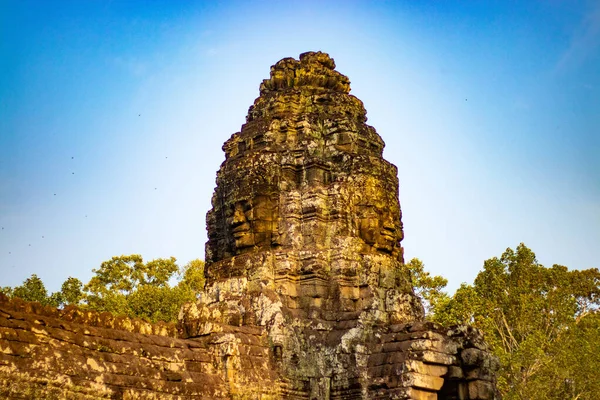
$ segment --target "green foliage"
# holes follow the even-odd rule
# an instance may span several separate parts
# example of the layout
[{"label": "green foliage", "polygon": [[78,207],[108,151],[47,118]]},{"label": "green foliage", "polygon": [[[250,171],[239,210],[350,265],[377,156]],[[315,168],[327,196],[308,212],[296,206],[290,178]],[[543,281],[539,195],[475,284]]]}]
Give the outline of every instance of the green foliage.
[{"label": "green foliage", "polygon": [[[133,254],[135,255],[112,257],[111,260],[103,262],[99,268],[92,270],[95,274],[85,287],[86,291],[101,297],[109,293],[113,293],[127,295],[134,291],[138,285],[147,283],[148,280],[152,280],[153,274],[152,273],[148,277],[146,272],[151,269],[153,273],[157,269],[157,265],[167,264],[165,259],[158,262],[152,262],[154,267],[149,267],[144,263],[141,255]],[[170,261],[172,265],[177,270],[174,257]]]},{"label": "green foliage", "polygon": [[187,285],[191,290],[195,292],[199,292],[203,290],[205,282],[204,269],[204,261],[197,259],[191,261],[183,267],[180,273],[181,280],[181,284]]},{"label": "green foliage", "polygon": [[[198,292],[204,288],[204,262],[197,259],[191,261],[180,270],[174,257],[166,259],[156,259],[145,263],[140,255],[114,257],[102,263],[98,269],[93,269],[94,275],[85,286],[78,278],[69,277],[62,285],[60,291],[49,295],[41,279],[34,275],[24,281],[22,285],[14,288],[6,287],[0,288],[0,291],[10,297],[19,297],[27,301],[37,301],[43,304],[58,307],[66,305],[74,305],[98,311],[107,311],[115,314],[141,318],[151,322],[176,320],[181,306],[186,302],[194,301]],[[169,283],[174,276],[178,276],[179,282],[173,286]]]},{"label": "green foliage", "polygon": [[412,258],[406,265],[410,275],[415,292],[422,300],[427,318],[431,317],[433,310],[434,310],[447,302],[449,298],[443,290],[446,287],[448,280],[440,276],[431,276],[429,272],[426,272],[422,261],[416,258]]},{"label": "green foliage", "polygon": [[161,320],[166,321],[175,321],[180,308],[185,302],[194,300],[196,291],[203,286],[203,261],[195,260],[189,263],[179,274],[183,279],[179,284],[173,287],[168,283],[179,270],[174,257],[167,259],[157,259],[144,263],[141,255],[131,255],[115,257],[101,264],[100,268],[92,270],[95,274],[90,281],[84,288],[87,306],[92,309],[100,311],[106,311],[131,317],[138,317],[154,322]]},{"label": "green foliage", "polygon": [[433,313],[430,318],[434,321],[446,326],[456,325],[461,323],[474,324],[475,320],[475,310],[481,310],[481,300],[478,295],[473,286],[463,283],[456,291],[452,297],[447,296],[437,302],[434,308]]},{"label": "green foliage", "polygon": [[45,305],[50,304],[50,299],[44,284],[40,278],[36,274],[32,274],[31,276],[24,281],[22,285],[15,287],[12,292],[12,296],[20,298],[26,301],[33,301],[38,302]]},{"label": "green foliage", "polygon": [[159,287],[151,285],[142,285],[127,298],[127,304],[130,316],[138,317],[152,322],[163,321],[175,321],[182,305],[186,302],[193,301],[196,294],[183,285],[178,285],[174,287]]},{"label": "green foliage", "polygon": [[[203,290],[205,281],[204,274],[204,264],[202,260],[197,259],[191,261],[179,270],[173,267],[171,263],[164,260],[152,260],[152,268],[146,269],[154,272],[152,276],[161,278],[146,280],[127,295],[126,314],[132,316],[139,317],[153,322],[160,321],[175,321],[182,305],[187,302],[194,301],[197,293]],[[175,271],[178,271],[179,283],[172,287],[167,283]]]},{"label": "green foliage", "polygon": [[593,399],[592,393],[598,393],[599,379],[592,373],[600,369],[597,309],[600,305],[600,272],[596,269],[581,271],[569,271],[566,267],[558,265],[547,268],[538,263],[534,253],[521,243],[516,250],[507,249],[500,258],[495,257],[484,262],[484,270],[478,274],[472,286],[463,284],[452,297],[437,303],[434,312],[433,320],[447,324],[458,323],[471,323],[482,330],[494,353],[499,357],[501,364],[498,386],[506,399]]},{"label": "green foliage", "polygon": [[83,287],[82,282],[76,278],[70,277],[61,285],[61,304],[72,305],[79,305],[84,298]]}]

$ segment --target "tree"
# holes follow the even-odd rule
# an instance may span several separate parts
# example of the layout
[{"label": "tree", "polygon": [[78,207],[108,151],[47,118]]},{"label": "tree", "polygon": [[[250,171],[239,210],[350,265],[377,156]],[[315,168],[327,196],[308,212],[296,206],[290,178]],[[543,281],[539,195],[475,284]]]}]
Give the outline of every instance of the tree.
[{"label": "tree", "polygon": [[463,282],[452,297],[446,296],[441,296],[439,300],[434,305],[430,319],[443,325],[448,326],[460,324],[475,324],[476,310],[482,310],[481,299],[473,286]]},{"label": "tree", "polygon": [[142,318],[151,322],[166,321],[176,321],[181,307],[184,303],[195,300],[195,295],[188,287],[179,285],[172,287],[160,287],[149,285],[142,285],[127,298],[127,305],[130,316]]},{"label": "tree", "polygon": [[[163,321],[176,321],[181,306],[186,302],[194,301],[198,292],[204,289],[204,262],[198,259],[190,261],[183,268],[179,268],[174,257],[163,259],[157,259],[144,263],[141,255],[134,254],[127,256],[116,256],[102,263],[99,268],[93,269],[94,275],[85,286],[78,278],[69,277],[62,285],[60,291],[49,295],[41,279],[34,275],[24,281],[22,285],[14,288],[2,287],[0,291],[9,297],[19,297],[27,301],[37,301],[42,304],[57,307],[68,305],[74,305],[98,311],[107,311],[115,314],[141,318],[152,322]],[[173,287],[170,283],[176,275],[179,282]]]},{"label": "tree", "polygon": [[60,292],[55,292],[49,295],[41,279],[37,275],[33,274],[23,282],[23,284],[14,288],[5,287],[0,290],[9,297],[17,297],[27,301],[35,301],[45,305],[49,305],[55,307],[59,307],[66,304],[78,304],[84,297],[81,290],[82,284],[78,279],[70,277],[63,283],[62,288]]},{"label": "tree", "polygon": [[127,307],[129,311],[129,315],[139,317],[153,322],[160,321],[176,321],[181,307],[184,303],[194,301],[197,293],[204,289],[204,261],[196,259],[189,262],[178,271],[179,283],[172,287],[167,283],[176,270],[169,260],[155,260],[147,264],[146,271],[151,271],[152,279],[147,279],[127,296]]},{"label": "tree", "polygon": [[50,303],[50,299],[48,298],[48,294],[44,284],[40,278],[36,274],[32,274],[31,276],[24,281],[22,285],[15,287],[12,291],[12,296],[20,298],[26,301],[34,301],[46,305]]},{"label": "tree", "polygon": [[[141,255],[135,255],[113,257],[109,260],[102,263],[99,269],[93,269],[94,275],[84,287],[87,306],[92,309],[99,311],[107,311],[117,314],[127,315],[133,317],[138,316],[131,306],[129,298],[138,292],[143,293],[150,293],[149,287],[155,288],[169,289],[168,281],[179,268],[174,257],[167,259],[157,259],[144,263]],[[140,294],[136,294],[139,299]]]},{"label": "tree", "polygon": [[427,318],[431,317],[434,310],[442,304],[448,301],[449,297],[443,290],[446,287],[448,280],[440,276],[432,276],[429,272],[425,271],[425,267],[422,261],[417,258],[413,258],[406,264],[406,268],[408,269],[415,292],[422,300]]},{"label": "tree", "polygon": [[[566,267],[558,265],[547,268],[538,263],[534,253],[521,243],[516,250],[507,249],[500,258],[495,257],[484,262],[484,270],[478,274],[472,286],[463,284],[450,299],[435,304],[433,320],[446,323],[471,323],[482,330],[494,353],[499,357],[501,365],[498,385],[505,399],[564,399],[569,398],[592,399],[594,391],[599,385],[598,378],[590,379],[589,371],[600,370],[600,360],[590,356],[589,343],[600,346],[600,341],[589,327],[598,325],[597,312],[600,302],[600,273],[597,268],[581,271],[569,271]],[[600,347],[596,347],[594,354],[600,351]],[[585,343],[581,342],[581,336],[586,338]]]},{"label": "tree", "polygon": [[[204,262],[200,260],[193,260],[180,270],[174,257],[166,259],[157,259],[144,263],[141,255],[131,255],[115,257],[101,264],[100,268],[92,270],[95,274],[84,288],[85,303],[89,308],[100,311],[107,311],[118,314],[142,318],[152,322],[161,321],[176,321],[180,307],[186,302],[195,300],[197,292],[203,289],[204,283]],[[181,282],[172,287],[169,282],[177,272]]]},{"label": "tree", "polygon": [[101,264],[100,268],[92,270],[95,274],[85,286],[84,290],[100,298],[111,293],[117,294],[126,295],[133,291],[143,277],[146,269],[141,255],[134,254],[127,256],[116,256]]},{"label": "tree", "polygon": [[201,259],[196,259],[189,262],[182,269],[179,274],[181,280],[181,284],[187,285],[191,290],[197,293],[204,289],[205,279],[204,271],[205,263]]},{"label": "tree", "polygon": [[79,305],[85,297],[83,290],[83,285],[81,281],[76,278],[70,277],[61,285],[61,303],[68,305]]}]

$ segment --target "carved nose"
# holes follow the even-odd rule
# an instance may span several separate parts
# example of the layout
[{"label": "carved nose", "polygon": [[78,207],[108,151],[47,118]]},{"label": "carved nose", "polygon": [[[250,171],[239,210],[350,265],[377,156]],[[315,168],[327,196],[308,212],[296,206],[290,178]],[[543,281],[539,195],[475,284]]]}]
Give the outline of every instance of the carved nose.
[{"label": "carved nose", "polygon": [[389,217],[385,219],[383,223],[383,228],[389,230],[395,230],[395,225],[393,219],[394,218]]},{"label": "carved nose", "polygon": [[236,208],[234,212],[233,219],[233,224],[236,225],[246,222],[246,218],[244,213],[241,209],[237,208]]},{"label": "carved nose", "polygon": [[381,233],[381,234],[386,235],[391,237],[395,236],[396,232],[396,227],[394,223],[393,218],[386,218],[383,222]]}]

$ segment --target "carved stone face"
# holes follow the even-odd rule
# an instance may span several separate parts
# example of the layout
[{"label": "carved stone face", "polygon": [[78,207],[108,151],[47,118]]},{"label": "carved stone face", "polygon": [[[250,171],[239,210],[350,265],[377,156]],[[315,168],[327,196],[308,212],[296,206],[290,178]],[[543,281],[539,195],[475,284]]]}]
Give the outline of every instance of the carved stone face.
[{"label": "carved stone face", "polygon": [[398,203],[392,195],[391,190],[378,180],[368,179],[361,191],[362,191],[362,196],[356,207],[356,224],[358,236],[367,244],[379,251],[391,253],[399,246],[399,242],[403,239],[403,232]]},{"label": "carved stone face", "polygon": [[[222,262],[214,271],[229,262],[274,255],[277,263],[284,264],[284,260],[302,260],[303,266],[313,259],[325,265],[333,258],[354,257],[355,253],[374,255],[397,261],[401,259],[402,224],[398,193],[397,168],[382,158],[384,142],[374,128],[366,124],[366,111],[361,101],[350,94],[349,79],[331,68],[334,63],[325,56],[311,53],[300,60],[284,59],[271,69],[271,78],[261,84],[261,94],[250,108],[245,124],[223,146],[226,157],[217,174],[217,185],[212,201],[212,208],[207,214],[208,240],[206,247],[207,265]],[[238,271],[237,266],[226,272]],[[249,264],[238,269],[252,268]],[[233,258],[243,253],[244,257]]]},{"label": "carved stone face", "polygon": [[234,240],[235,250],[239,251],[256,246],[270,246],[272,236],[274,216],[274,209],[273,202],[269,196],[263,196],[259,195],[254,197],[250,200],[244,200],[238,201],[228,208],[226,214],[227,222],[232,236]]},{"label": "carved stone face", "polygon": [[249,247],[254,245],[254,239],[250,223],[246,214],[251,215],[251,209],[248,202],[244,201],[240,201],[235,203],[232,210],[231,220],[229,223],[234,239],[235,247],[238,249]]},{"label": "carved stone face", "polygon": [[368,244],[379,250],[390,253],[400,240],[398,233],[398,227],[394,224],[394,220],[391,212],[375,205],[359,206],[358,227],[359,237]]}]

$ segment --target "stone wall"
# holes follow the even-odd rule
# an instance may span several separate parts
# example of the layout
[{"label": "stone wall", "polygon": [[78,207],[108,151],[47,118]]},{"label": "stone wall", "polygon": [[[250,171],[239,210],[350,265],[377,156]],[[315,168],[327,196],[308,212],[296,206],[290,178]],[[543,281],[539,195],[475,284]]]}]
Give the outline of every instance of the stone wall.
[{"label": "stone wall", "polygon": [[[142,321],[82,310],[72,307],[60,310],[14,299],[10,300],[0,294],[0,398],[55,399],[219,399],[244,398],[249,393],[260,398],[270,398],[275,391],[273,370],[270,366],[269,350],[260,331],[242,328],[225,330],[208,338],[180,340],[174,324],[149,324]],[[246,371],[242,376],[238,373],[242,370]],[[231,341],[232,333],[236,339]]]},{"label": "stone wall", "polygon": [[[357,322],[351,319],[339,321],[337,329],[314,330],[310,335],[320,334],[335,343],[338,337],[343,337],[342,351],[337,358],[342,367],[349,368],[348,375],[332,372],[321,377],[317,367],[311,374],[306,363],[299,359],[293,360],[277,344],[270,342],[262,329],[214,323],[206,330],[206,321],[214,318],[204,314],[205,322],[177,327],[173,324],[156,324],[68,307],[62,310],[0,296],[0,397],[10,399],[332,399],[491,399],[495,397],[493,373],[497,367],[478,331],[466,326],[445,329],[433,323],[421,322],[391,325],[369,338],[358,337]],[[295,363],[303,380],[282,376],[286,364]],[[298,354],[305,359],[317,357],[324,348],[315,340],[314,354]],[[358,361],[358,373],[352,374],[350,364]],[[354,341],[362,343],[357,352],[350,351]],[[200,313],[195,314],[197,322],[202,320]]]},{"label": "stone wall", "polygon": [[423,321],[423,308],[412,287],[410,276],[404,264],[402,242],[404,237],[396,167],[382,158],[384,142],[367,120],[363,102],[350,94],[350,79],[335,70],[335,63],[326,53],[311,52],[278,61],[260,86],[260,95],[249,109],[245,125],[224,144],[225,160],[217,173],[217,185],[207,217],[206,285],[197,302],[183,306],[178,325],[152,324],[71,308],[58,310],[0,297],[0,395],[10,398],[257,399],[349,400],[356,399],[487,400],[496,398],[494,372],[497,366],[479,332],[465,326],[446,328]]},{"label": "stone wall", "polygon": [[470,399],[491,399],[496,397],[494,373],[498,367],[497,362],[490,354],[480,332],[468,326],[455,326],[447,329],[430,322],[417,322],[390,326],[386,333],[377,338],[372,345],[368,360],[369,390],[368,398],[375,399],[403,398],[432,400],[441,399],[449,400]]}]

